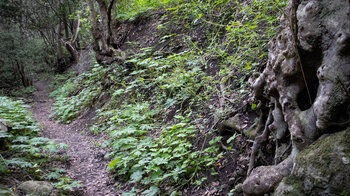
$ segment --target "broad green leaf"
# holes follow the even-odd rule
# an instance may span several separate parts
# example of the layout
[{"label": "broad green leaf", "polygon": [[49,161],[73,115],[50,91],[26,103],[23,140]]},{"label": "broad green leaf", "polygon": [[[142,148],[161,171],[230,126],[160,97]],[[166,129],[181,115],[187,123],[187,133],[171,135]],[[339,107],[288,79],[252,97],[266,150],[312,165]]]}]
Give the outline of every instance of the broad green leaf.
[{"label": "broad green leaf", "polygon": [[141,193],[144,194],[146,196],[156,196],[160,190],[159,188],[155,186],[151,186],[149,189]]},{"label": "broad green leaf", "polygon": [[131,182],[134,183],[138,182],[142,179],[144,172],[140,170],[138,170],[134,172],[130,177]]},{"label": "broad green leaf", "polygon": [[255,110],[257,106],[256,104],[252,104],[251,107],[252,110]]}]

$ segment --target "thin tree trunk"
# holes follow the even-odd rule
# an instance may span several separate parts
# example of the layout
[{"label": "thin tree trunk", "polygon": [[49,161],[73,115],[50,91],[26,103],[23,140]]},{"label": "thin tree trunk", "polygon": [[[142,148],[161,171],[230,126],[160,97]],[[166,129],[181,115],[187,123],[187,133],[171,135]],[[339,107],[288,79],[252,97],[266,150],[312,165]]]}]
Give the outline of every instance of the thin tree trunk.
[{"label": "thin tree trunk", "polygon": [[109,36],[108,40],[110,40],[113,35],[112,30],[115,24],[116,18],[116,2],[115,0],[111,0],[110,4],[109,4],[107,12],[108,20],[108,36]]},{"label": "thin tree trunk", "polygon": [[65,40],[61,39],[62,44],[66,47],[66,48],[71,55],[71,59],[72,58],[74,63],[78,62],[79,58],[79,54],[75,47],[75,43],[77,39],[79,31],[80,23],[80,17],[78,14],[77,24],[75,30],[73,32],[71,40],[67,41],[63,41]]},{"label": "thin tree trunk", "polygon": [[56,52],[57,56],[57,70],[60,72],[64,71],[65,67],[65,63],[66,64],[63,57],[62,43],[61,40],[61,32],[62,28],[61,23],[60,21],[58,25],[57,24],[57,29],[55,34],[55,38],[57,46]]},{"label": "thin tree trunk", "polygon": [[27,77],[24,67],[24,63],[22,62],[16,61],[17,69],[15,70],[17,70],[22,82],[22,83],[24,87],[28,87],[32,85],[32,84],[31,80]]},{"label": "thin tree trunk", "polygon": [[61,31],[61,23],[60,22],[57,26],[57,29],[55,34],[56,36],[55,40],[56,38],[57,48],[57,59],[59,60],[63,58],[63,54],[61,41],[60,41],[61,39],[61,35],[60,37]]},{"label": "thin tree trunk", "polygon": [[108,24],[109,36],[108,40],[110,45],[113,45],[113,37],[115,37],[113,29],[114,28],[116,27],[116,19],[117,15],[116,8],[116,0],[112,0],[109,5],[108,10]]}]

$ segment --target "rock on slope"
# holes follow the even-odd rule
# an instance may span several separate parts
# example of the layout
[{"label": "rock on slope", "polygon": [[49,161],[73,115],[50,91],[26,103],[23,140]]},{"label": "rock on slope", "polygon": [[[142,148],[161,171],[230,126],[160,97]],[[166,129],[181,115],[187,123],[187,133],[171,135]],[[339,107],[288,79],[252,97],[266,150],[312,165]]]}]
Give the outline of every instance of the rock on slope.
[{"label": "rock on slope", "polygon": [[292,174],[281,182],[277,188],[274,195],[350,195],[350,142],[349,144],[350,136],[350,129],[347,130],[333,134],[325,139],[316,142],[298,154],[295,161],[295,166]]}]

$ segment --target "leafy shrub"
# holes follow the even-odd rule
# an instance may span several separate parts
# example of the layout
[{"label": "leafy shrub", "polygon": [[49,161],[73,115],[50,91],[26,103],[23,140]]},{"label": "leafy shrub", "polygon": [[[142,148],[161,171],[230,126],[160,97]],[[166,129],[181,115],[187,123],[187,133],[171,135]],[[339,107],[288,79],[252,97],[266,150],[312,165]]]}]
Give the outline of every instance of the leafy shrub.
[{"label": "leafy shrub", "polygon": [[69,191],[73,191],[74,188],[80,188],[84,186],[80,181],[74,181],[70,179],[71,178],[64,176],[66,177],[63,177],[59,178],[59,182],[52,184],[57,188],[63,190],[63,192]]},{"label": "leafy shrub", "polygon": [[118,16],[117,14],[117,19],[122,20],[134,20],[136,17],[146,13],[147,12],[154,9],[171,4],[182,2],[182,0],[123,0],[117,3],[117,10]]},{"label": "leafy shrub", "polygon": [[[109,169],[117,176],[135,185],[130,194],[141,192],[136,188],[142,189],[144,195],[156,195],[167,186],[175,186],[175,189],[190,182],[200,184],[205,178],[200,178],[199,172],[214,169],[220,155],[216,143],[222,138],[216,137],[208,143],[206,139],[210,133],[200,134],[204,126],[193,119],[201,119],[205,116],[224,118],[225,111],[234,110],[240,100],[247,97],[247,79],[262,66],[266,59],[267,43],[277,30],[277,21],[280,15],[280,9],[284,6],[286,1],[243,1],[215,0],[213,1],[187,1],[167,10],[166,20],[158,29],[162,29],[160,42],[181,37],[180,43],[185,47],[177,53],[156,50],[155,47],[145,48],[127,57],[124,64],[118,65],[114,64],[107,67],[96,65],[94,70],[77,77],[69,82],[75,84],[73,91],[61,89],[72,93],[65,97],[58,97],[55,107],[57,116],[65,121],[69,120],[77,115],[87,106],[94,103],[99,95],[103,92],[111,95],[108,105],[97,111],[98,115],[98,122],[90,129],[97,134],[103,131],[110,133],[110,140],[104,144],[112,148],[112,152],[107,156],[113,159],[109,165]],[[193,37],[178,33],[183,31],[194,32],[199,27],[206,29],[203,42],[199,43]],[[119,12],[119,18],[128,19],[135,17],[139,12],[131,12],[123,16],[129,9],[125,3],[118,4],[118,9],[126,9]],[[138,2],[148,10],[147,4],[154,1],[128,1],[131,9]],[[217,111],[218,97],[222,98],[224,111]],[[217,72],[210,74],[210,68],[212,61]],[[166,51],[173,51],[174,47],[169,44]],[[227,140],[234,140],[236,134]],[[203,142],[202,146],[198,146],[198,142]]]},{"label": "leafy shrub", "polygon": [[[195,127],[190,124],[187,118],[180,116],[176,116],[178,123],[161,128],[157,126],[156,117],[160,111],[150,109],[148,102],[143,104],[127,105],[122,109],[117,110],[99,111],[100,119],[104,119],[103,123],[99,122],[99,126],[92,127],[95,131],[99,129],[109,132],[111,137],[109,144],[112,149],[112,153],[106,156],[114,158],[108,166],[117,176],[123,177],[131,183],[137,183],[151,190],[158,192],[166,180],[175,185],[180,185],[188,183],[198,171],[209,170],[211,165],[215,165],[218,159],[218,149],[215,145],[194,151],[195,146],[192,144],[195,140],[197,131]],[[160,136],[151,135],[160,133]],[[154,132],[155,128],[159,131]]]},{"label": "leafy shrub", "polygon": [[76,87],[76,83],[74,83],[72,78],[77,74],[74,72],[66,72],[68,73],[60,74],[56,75],[52,81],[50,83],[50,89],[53,91],[50,93],[50,97],[56,98],[57,97],[68,97],[74,91]]},{"label": "leafy shrub", "polygon": [[24,87],[20,88],[17,90],[11,92],[11,96],[18,97],[24,97],[26,98],[35,96],[34,95],[35,90],[36,92],[36,88],[33,86],[29,86],[31,87]]},{"label": "leafy shrub", "polygon": [[56,98],[56,101],[53,106],[54,112],[50,115],[57,117],[55,118],[63,122],[68,123],[75,118],[86,108],[93,105],[102,92],[102,82],[108,70],[99,65],[95,65],[93,69],[76,77],[69,80],[61,87],[52,92],[51,96]]},{"label": "leafy shrub", "polygon": [[[35,121],[33,121],[29,112],[28,111],[29,106],[25,105],[22,101],[15,101],[6,97],[0,97],[0,122],[4,124],[8,127],[8,131],[0,131],[0,139],[5,142],[2,144],[1,149],[6,149],[6,151],[1,151],[0,168],[0,173],[10,172],[14,168],[21,168],[33,172],[38,172],[41,165],[48,162],[52,159],[54,154],[58,152],[62,149],[66,149],[68,145],[61,143],[56,145],[56,142],[40,136],[40,129]],[[10,153],[5,153],[8,149]]]}]

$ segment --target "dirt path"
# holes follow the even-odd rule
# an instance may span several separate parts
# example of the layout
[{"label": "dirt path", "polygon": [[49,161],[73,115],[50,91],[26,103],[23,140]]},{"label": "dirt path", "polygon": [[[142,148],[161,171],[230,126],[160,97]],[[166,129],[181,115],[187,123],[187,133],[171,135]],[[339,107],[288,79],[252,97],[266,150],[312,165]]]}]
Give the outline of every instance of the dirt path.
[{"label": "dirt path", "polygon": [[52,119],[48,119],[51,112],[50,108],[52,107],[53,100],[49,99],[48,94],[47,81],[41,81],[34,84],[38,91],[36,92],[33,109],[33,113],[36,120],[37,121],[43,124],[43,128],[44,136],[57,141],[58,142],[63,142],[70,145],[67,152],[70,158],[69,159],[66,166],[67,174],[71,179],[80,181],[85,185],[82,196],[104,196],[115,195],[113,179],[106,170],[109,161],[103,158],[107,151],[96,147],[96,143],[100,143],[102,139],[95,136],[88,132],[87,126],[90,122],[94,114],[93,112],[84,116],[84,117],[75,121],[68,125],[59,123]]}]

